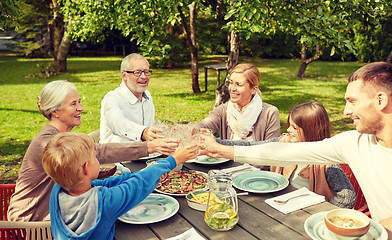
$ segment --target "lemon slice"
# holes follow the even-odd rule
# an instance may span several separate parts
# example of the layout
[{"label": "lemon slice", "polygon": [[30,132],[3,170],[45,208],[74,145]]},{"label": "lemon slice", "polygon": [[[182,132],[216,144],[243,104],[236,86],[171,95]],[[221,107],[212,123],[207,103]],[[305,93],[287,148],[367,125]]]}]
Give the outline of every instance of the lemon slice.
[{"label": "lemon slice", "polygon": [[238,218],[234,218],[236,219],[232,219],[228,221],[227,225],[229,229],[233,228],[238,222]]},{"label": "lemon slice", "polygon": [[231,217],[226,213],[222,212],[219,212],[215,213],[212,217],[212,218],[217,219],[228,219]]},{"label": "lemon slice", "polygon": [[230,219],[232,219],[236,217],[237,216],[237,212],[234,213],[234,214],[230,216]]}]

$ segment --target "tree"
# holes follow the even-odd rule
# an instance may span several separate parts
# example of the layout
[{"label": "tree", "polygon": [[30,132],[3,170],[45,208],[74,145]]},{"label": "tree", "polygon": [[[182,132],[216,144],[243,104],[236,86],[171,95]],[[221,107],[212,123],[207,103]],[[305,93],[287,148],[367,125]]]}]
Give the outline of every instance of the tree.
[{"label": "tree", "polygon": [[392,35],[392,25],[391,21],[392,13],[392,2],[388,1],[362,1],[361,4],[357,4],[353,6],[351,16],[352,20],[350,29],[352,30],[353,39],[356,49],[356,56],[358,60],[366,62],[373,61],[382,61],[386,59],[389,61],[391,55]]},{"label": "tree", "polygon": [[[240,51],[240,37],[245,37],[245,39],[249,39],[251,34],[255,32],[268,32],[267,29],[262,26],[263,23],[268,23],[268,21],[260,21],[260,19],[265,19],[269,16],[269,12],[266,8],[265,2],[257,1],[259,8],[253,8],[254,1],[250,0],[228,0],[223,2],[229,11],[225,14],[224,18],[227,22],[225,26],[222,29],[228,32],[229,51],[227,63],[227,73],[224,83],[216,89],[215,93],[216,95],[214,107],[216,107],[228,101],[230,97],[228,90],[231,70],[238,64]],[[223,7],[220,5],[221,1],[218,1],[217,10],[217,18],[219,19],[222,14],[220,10]],[[248,28],[252,28],[251,32]]]},{"label": "tree", "polygon": [[15,3],[15,1],[13,0],[4,0],[0,1],[0,30],[4,31],[10,27],[15,24],[17,16],[19,15],[19,9]]},{"label": "tree", "polygon": [[[347,3],[347,1],[321,1],[315,0],[303,2],[292,1],[284,11],[287,15],[291,12],[289,21],[280,17],[280,27],[286,31],[294,34],[300,36],[301,53],[301,65],[297,75],[297,77],[301,78],[305,77],[305,71],[308,64],[320,58],[323,53],[323,49],[330,48],[331,50],[330,55],[334,55],[336,50],[346,48],[353,51],[354,49],[353,43],[350,40],[348,33],[349,14],[347,10],[352,5]],[[313,55],[309,57],[309,51]]]},{"label": "tree", "polygon": [[302,1],[288,0],[284,1],[276,0],[265,1],[257,0],[253,1],[243,0],[237,0],[234,5],[235,7],[228,12],[228,16],[236,15],[237,17],[228,22],[227,25],[231,25],[243,36],[247,39],[254,33],[262,33],[266,35],[270,35],[280,28],[284,32],[298,36],[300,36],[300,45],[301,65],[297,75],[299,77],[304,77],[305,71],[308,64],[318,59],[326,48],[331,48],[330,54],[334,54],[338,50],[344,48],[354,50],[352,42],[350,41],[348,27],[349,16],[348,11],[352,7],[352,3],[344,0],[334,1],[326,1],[314,0]]},{"label": "tree", "polygon": [[52,31],[51,27],[52,11],[50,8],[51,0],[32,1],[26,0],[19,0],[16,2],[19,9],[19,13],[16,18],[16,22],[15,29],[19,36],[19,38],[23,40],[16,43],[25,56],[36,57],[46,57],[51,56],[52,50],[52,43],[51,39]]},{"label": "tree", "polygon": [[196,38],[196,23],[197,7],[205,6],[196,1],[189,0],[176,2],[163,0],[150,1],[148,0],[135,1],[123,0],[99,1],[77,0],[78,1],[63,0],[64,6],[62,10],[66,19],[72,23],[67,27],[73,37],[83,40],[95,39],[102,40],[105,36],[101,33],[106,29],[119,29],[125,37],[132,35],[132,40],[137,40],[140,49],[145,55],[154,56],[165,58],[172,47],[169,42],[163,42],[168,33],[168,30],[175,26],[179,27],[184,35],[191,54],[192,88],[194,93],[200,92],[198,80],[198,50]]}]

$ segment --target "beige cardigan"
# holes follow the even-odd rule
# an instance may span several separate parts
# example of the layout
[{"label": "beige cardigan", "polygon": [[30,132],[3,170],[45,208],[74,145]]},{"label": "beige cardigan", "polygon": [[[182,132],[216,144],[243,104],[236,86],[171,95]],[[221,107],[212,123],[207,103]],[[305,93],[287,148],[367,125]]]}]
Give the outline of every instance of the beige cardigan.
[{"label": "beige cardigan", "polygon": [[[32,141],[28,148],[23,160],[22,164],[16,184],[16,192],[12,195],[8,212],[8,217],[10,221],[37,221],[50,220],[49,213],[49,201],[51,192],[54,182],[45,172],[42,166],[42,157],[44,148],[49,141],[60,132],[54,126],[50,125],[45,125],[38,134]],[[148,156],[147,145],[146,141],[136,143],[112,143],[100,145],[96,145],[97,157],[100,163],[113,163],[123,161],[127,161],[143,157]]]},{"label": "beige cardigan", "polygon": [[[278,109],[274,106],[267,103],[263,102],[263,110],[260,115],[258,119],[253,127],[252,134],[254,141],[261,141],[269,139],[280,136],[280,124],[279,113]],[[229,126],[228,126],[226,110],[227,110],[227,102],[217,107],[211,111],[207,117],[194,125],[194,127],[197,131],[201,128],[206,128],[211,130],[214,134],[219,132],[220,139],[231,139],[233,133]]]}]

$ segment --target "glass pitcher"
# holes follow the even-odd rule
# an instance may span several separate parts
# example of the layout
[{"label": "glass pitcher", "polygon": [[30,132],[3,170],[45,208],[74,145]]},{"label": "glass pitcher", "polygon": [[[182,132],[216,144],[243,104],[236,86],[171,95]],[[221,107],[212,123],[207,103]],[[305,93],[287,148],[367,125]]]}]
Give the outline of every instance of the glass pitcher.
[{"label": "glass pitcher", "polygon": [[209,195],[206,209],[204,219],[208,226],[215,230],[220,231],[226,231],[232,229],[237,223],[239,219],[238,214],[238,202],[236,193],[232,186],[232,176],[221,171],[217,170],[210,170],[208,174],[209,188]]}]

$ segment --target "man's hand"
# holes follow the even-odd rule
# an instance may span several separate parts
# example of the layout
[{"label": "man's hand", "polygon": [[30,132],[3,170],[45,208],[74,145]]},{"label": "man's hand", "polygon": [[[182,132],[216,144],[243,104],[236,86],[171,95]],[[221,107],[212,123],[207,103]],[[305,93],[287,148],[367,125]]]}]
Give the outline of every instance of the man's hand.
[{"label": "man's hand", "polygon": [[155,139],[160,139],[164,137],[161,135],[159,135],[159,133],[163,133],[163,129],[156,127],[149,127],[145,128],[142,134],[142,140],[149,141],[151,141]]},{"label": "man's hand", "polygon": [[159,138],[161,139],[156,139],[147,142],[148,153],[150,154],[151,153],[158,152],[162,154],[167,155],[169,156],[173,154],[175,150],[179,145],[179,141],[178,139],[170,138]]}]

